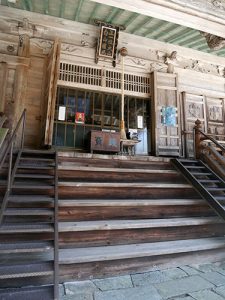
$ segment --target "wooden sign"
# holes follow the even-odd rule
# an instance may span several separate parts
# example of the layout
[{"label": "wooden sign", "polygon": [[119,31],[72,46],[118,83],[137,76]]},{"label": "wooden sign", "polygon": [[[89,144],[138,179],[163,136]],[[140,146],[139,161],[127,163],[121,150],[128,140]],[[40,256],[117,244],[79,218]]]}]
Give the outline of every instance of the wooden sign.
[{"label": "wooden sign", "polygon": [[115,47],[116,35],[117,30],[115,28],[105,27],[107,26],[102,26],[101,29],[100,39],[99,46],[99,56],[111,58],[115,57],[114,56]]},{"label": "wooden sign", "polygon": [[108,58],[112,60],[112,63],[115,68],[116,64],[116,60],[117,48],[119,33],[120,30],[124,30],[125,28],[124,26],[120,25],[113,25],[99,20],[95,20],[94,23],[99,26],[101,26],[100,34],[97,45],[95,61],[97,64],[100,57],[104,58]]}]

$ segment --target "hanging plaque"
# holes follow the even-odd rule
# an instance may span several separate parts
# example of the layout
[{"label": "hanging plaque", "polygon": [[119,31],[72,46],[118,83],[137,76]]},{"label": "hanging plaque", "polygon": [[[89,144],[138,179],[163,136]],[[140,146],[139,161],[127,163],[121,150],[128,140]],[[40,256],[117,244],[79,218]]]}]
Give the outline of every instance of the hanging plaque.
[{"label": "hanging plaque", "polygon": [[115,47],[116,35],[117,30],[115,28],[105,27],[107,26],[102,26],[101,29],[100,39],[99,50],[99,56],[107,57],[109,58],[113,58],[114,54]]}]

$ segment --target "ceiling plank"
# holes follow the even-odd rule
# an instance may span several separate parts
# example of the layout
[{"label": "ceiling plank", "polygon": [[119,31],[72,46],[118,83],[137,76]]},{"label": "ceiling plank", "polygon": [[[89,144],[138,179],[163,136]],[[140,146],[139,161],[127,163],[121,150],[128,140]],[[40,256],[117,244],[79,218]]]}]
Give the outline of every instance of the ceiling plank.
[{"label": "ceiling plank", "polygon": [[162,37],[168,36],[168,33],[169,35],[171,31],[176,30],[179,28],[180,28],[180,26],[175,24],[170,24],[170,26],[166,29],[162,30],[164,31],[161,30],[158,34],[153,37],[158,40],[158,39],[162,40],[164,38]]},{"label": "ceiling plank", "polygon": [[182,26],[178,27],[181,29],[178,31],[175,30],[174,34],[173,32],[172,35],[165,38],[164,39],[165,42],[167,42],[174,41],[172,40],[179,38],[177,37],[181,35],[184,36],[186,34],[191,32],[192,30],[190,28],[186,28]]},{"label": "ceiling plank", "polygon": [[43,1],[44,5],[44,12],[45,14],[49,14],[49,0],[45,0]]},{"label": "ceiling plank", "polygon": [[109,22],[114,23],[116,22],[116,19],[120,17],[124,12],[123,8],[122,10],[119,10],[113,17]]},{"label": "ceiling plank", "polygon": [[[143,0],[107,0],[107,5],[127,10],[128,11],[139,13],[139,14],[156,18],[166,21],[178,24],[184,26],[203,31],[208,32],[212,34],[220,36],[225,38],[225,34],[224,25],[222,22],[215,22],[214,20],[210,20],[208,14],[203,12],[199,13],[195,11],[191,14],[187,12],[182,9],[176,9],[176,13],[174,13],[174,8],[169,7],[169,5],[162,5],[158,0],[159,4],[150,0],[149,1]],[[91,0],[89,1],[105,4],[106,0]],[[166,2],[172,2],[171,0]]]},{"label": "ceiling plank", "polygon": [[134,34],[136,34],[138,31],[152,20],[153,19],[149,17],[145,17],[144,22],[142,18],[142,21],[131,30],[130,29],[129,33]]},{"label": "ceiling plank", "polygon": [[152,26],[149,30],[151,31],[149,32],[145,35],[145,37],[150,38],[156,33],[156,30],[158,33],[158,30],[168,25],[168,23],[164,21],[160,20],[157,19],[157,21],[154,26]]},{"label": "ceiling plank", "polygon": [[171,41],[168,42],[172,43],[181,44],[179,43],[183,42],[187,40],[190,40],[190,37],[192,41],[192,38],[199,35],[199,32],[192,30],[190,30],[190,32],[184,35],[180,35],[175,39],[174,39]]},{"label": "ceiling plank", "polygon": [[125,26],[126,29],[130,24],[132,24],[134,20],[136,20],[139,16],[139,14],[135,13],[133,13],[132,16],[127,19],[127,21],[124,21],[126,22],[121,25]]},{"label": "ceiling plank", "polygon": [[65,8],[65,0],[61,0],[60,5],[60,17],[63,18],[64,18]]},{"label": "ceiling plank", "polygon": [[83,4],[84,0],[79,0],[79,2],[75,13],[74,20],[74,21],[78,21],[79,19],[79,15]]},{"label": "ceiling plank", "polygon": [[22,0],[21,2],[23,9],[30,11],[33,11],[32,4],[31,0]]},{"label": "ceiling plank", "polygon": [[164,24],[159,25],[150,35],[146,36],[152,38],[157,39],[157,37],[161,35],[163,31],[164,32],[170,30],[170,28],[173,28],[174,26],[175,25],[167,22],[164,22]]},{"label": "ceiling plank", "polygon": [[188,40],[185,41],[181,43],[178,44],[182,46],[189,47],[196,46],[205,42],[205,38],[201,36],[198,36],[194,37],[193,39],[193,37]]},{"label": "ceiling plank", "polygon": [[88,21],[88,23],[92,23],[92,20],[95,19],[95,15],[100,5],[101,4],[96,3],[93,10],[92,11]]},{"label": "ceiling plank", "polygon": [[107,16],[106,21],[106,22],[110,23],[115,14],[119,11],[119,9],[114,7],[115,8],[111,8],[110,14]]}]

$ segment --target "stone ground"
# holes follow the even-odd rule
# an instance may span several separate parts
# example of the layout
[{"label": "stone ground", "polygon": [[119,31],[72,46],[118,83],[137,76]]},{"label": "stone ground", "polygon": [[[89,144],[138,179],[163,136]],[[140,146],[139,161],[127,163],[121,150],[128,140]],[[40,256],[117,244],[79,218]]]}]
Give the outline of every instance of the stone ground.
[{"label": "stone ground", "polygon": [[118,276],[110,278],[71,282],[66,282],[60,286],[60,300],[194,300],[225,300],[225,262],[216,262],[218,263],[213,263],[198,265],[191,265],[142,273],[138,273],[122,276]]}]

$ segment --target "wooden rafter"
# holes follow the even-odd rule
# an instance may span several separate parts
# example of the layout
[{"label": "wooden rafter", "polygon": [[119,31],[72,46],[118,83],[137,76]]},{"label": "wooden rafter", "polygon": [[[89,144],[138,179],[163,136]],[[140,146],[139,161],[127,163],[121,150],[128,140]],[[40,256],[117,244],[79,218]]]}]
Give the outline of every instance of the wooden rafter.
[{"label": "wooden rafter", "polygon": [[137,13],[133,13],[132,16],[127,19],[127,21],[126,21],[122,24],[126,29],[131,23],[132,25],[133,21],[135,21],[138,17],[139,15]]},{"label": "wooden rafter", "polygon": [[180,27],[177,27],[177,31],[176,29],[171,31],[170,34],[168,34],[165,38],[164,36],[164,41],[167,42],[169,42],[175,39],[179,36],[181,35],[183,36],[191,31],[191,29],[190,28],[186,28],[182,26],[178,26]]},{"label": "wooden rafter", "polygon": [[79,2],[75,13],[74,20],[77,21],[79,20],[79,15],[83,4],[84,0],[79,0]]},{"label": "wooden rafter", "polygon": [[174,30],[177,29],[178,26],[175,24],[170,24],[170,26],[166,27],[168,28],[163,30],[163,31],[161,30],[158,34],[154,35],[155,40],[156,39],[160,39],[162,38],[169,33]]},{"label": "wooden rafter", "polygon": [[195,45],[198,45],[200,41],[200,43],[201,43],[205,41],[204,38],[203,38],[198,34],[197,33],[195,37],[191,37],[191,38],[187,40],[182,43],[179,43],[179,45],[188,46],[186,47],[191,47]]},{"label": "wooden rafter", "polygon": [[45,14],[49,14],[49,0],[45,0],[44,3],[44,12]]},{"label": "wooden rafter", "polygon": [[150,20],[148,19],[151,17],[145,17],[144,22],[143,19],[140,23],[136,24],[138,25],[136,26],[131,30],[130,29],[129,33],[133,34],[138,32],[140,29],[141,28],[147,24],[147,22],[148,24]]},{"label": "wooden rafter", "polygon": [[93,10],[92,11],[88,21],[88,23],[91,23],[92,20],[95,19],[95,15],[100,5],[101,4],[96,3]]},{"label": "wooden rafter", "polygon": [[63,18],[64,18],[65,8],[65,0],[61,0],[60,7],[60,17]]},{"label": "wooden rafter", "polygon": [[109,22],[111,23],[115,23],[115,20],[121,16],[123,14],[124,10],[122,9],[120,9],[120,11],[119,9],[111,19]]},{"label": "wooden rafter", "polygon": [[186,41],[192,41],[193,37],[198,36],[199,34],[199,32],[191,30],[190,32],[185,35],[181,35],[172,41],[171,43],[173,43],[181,45],[182,41],[185,44]]}]

